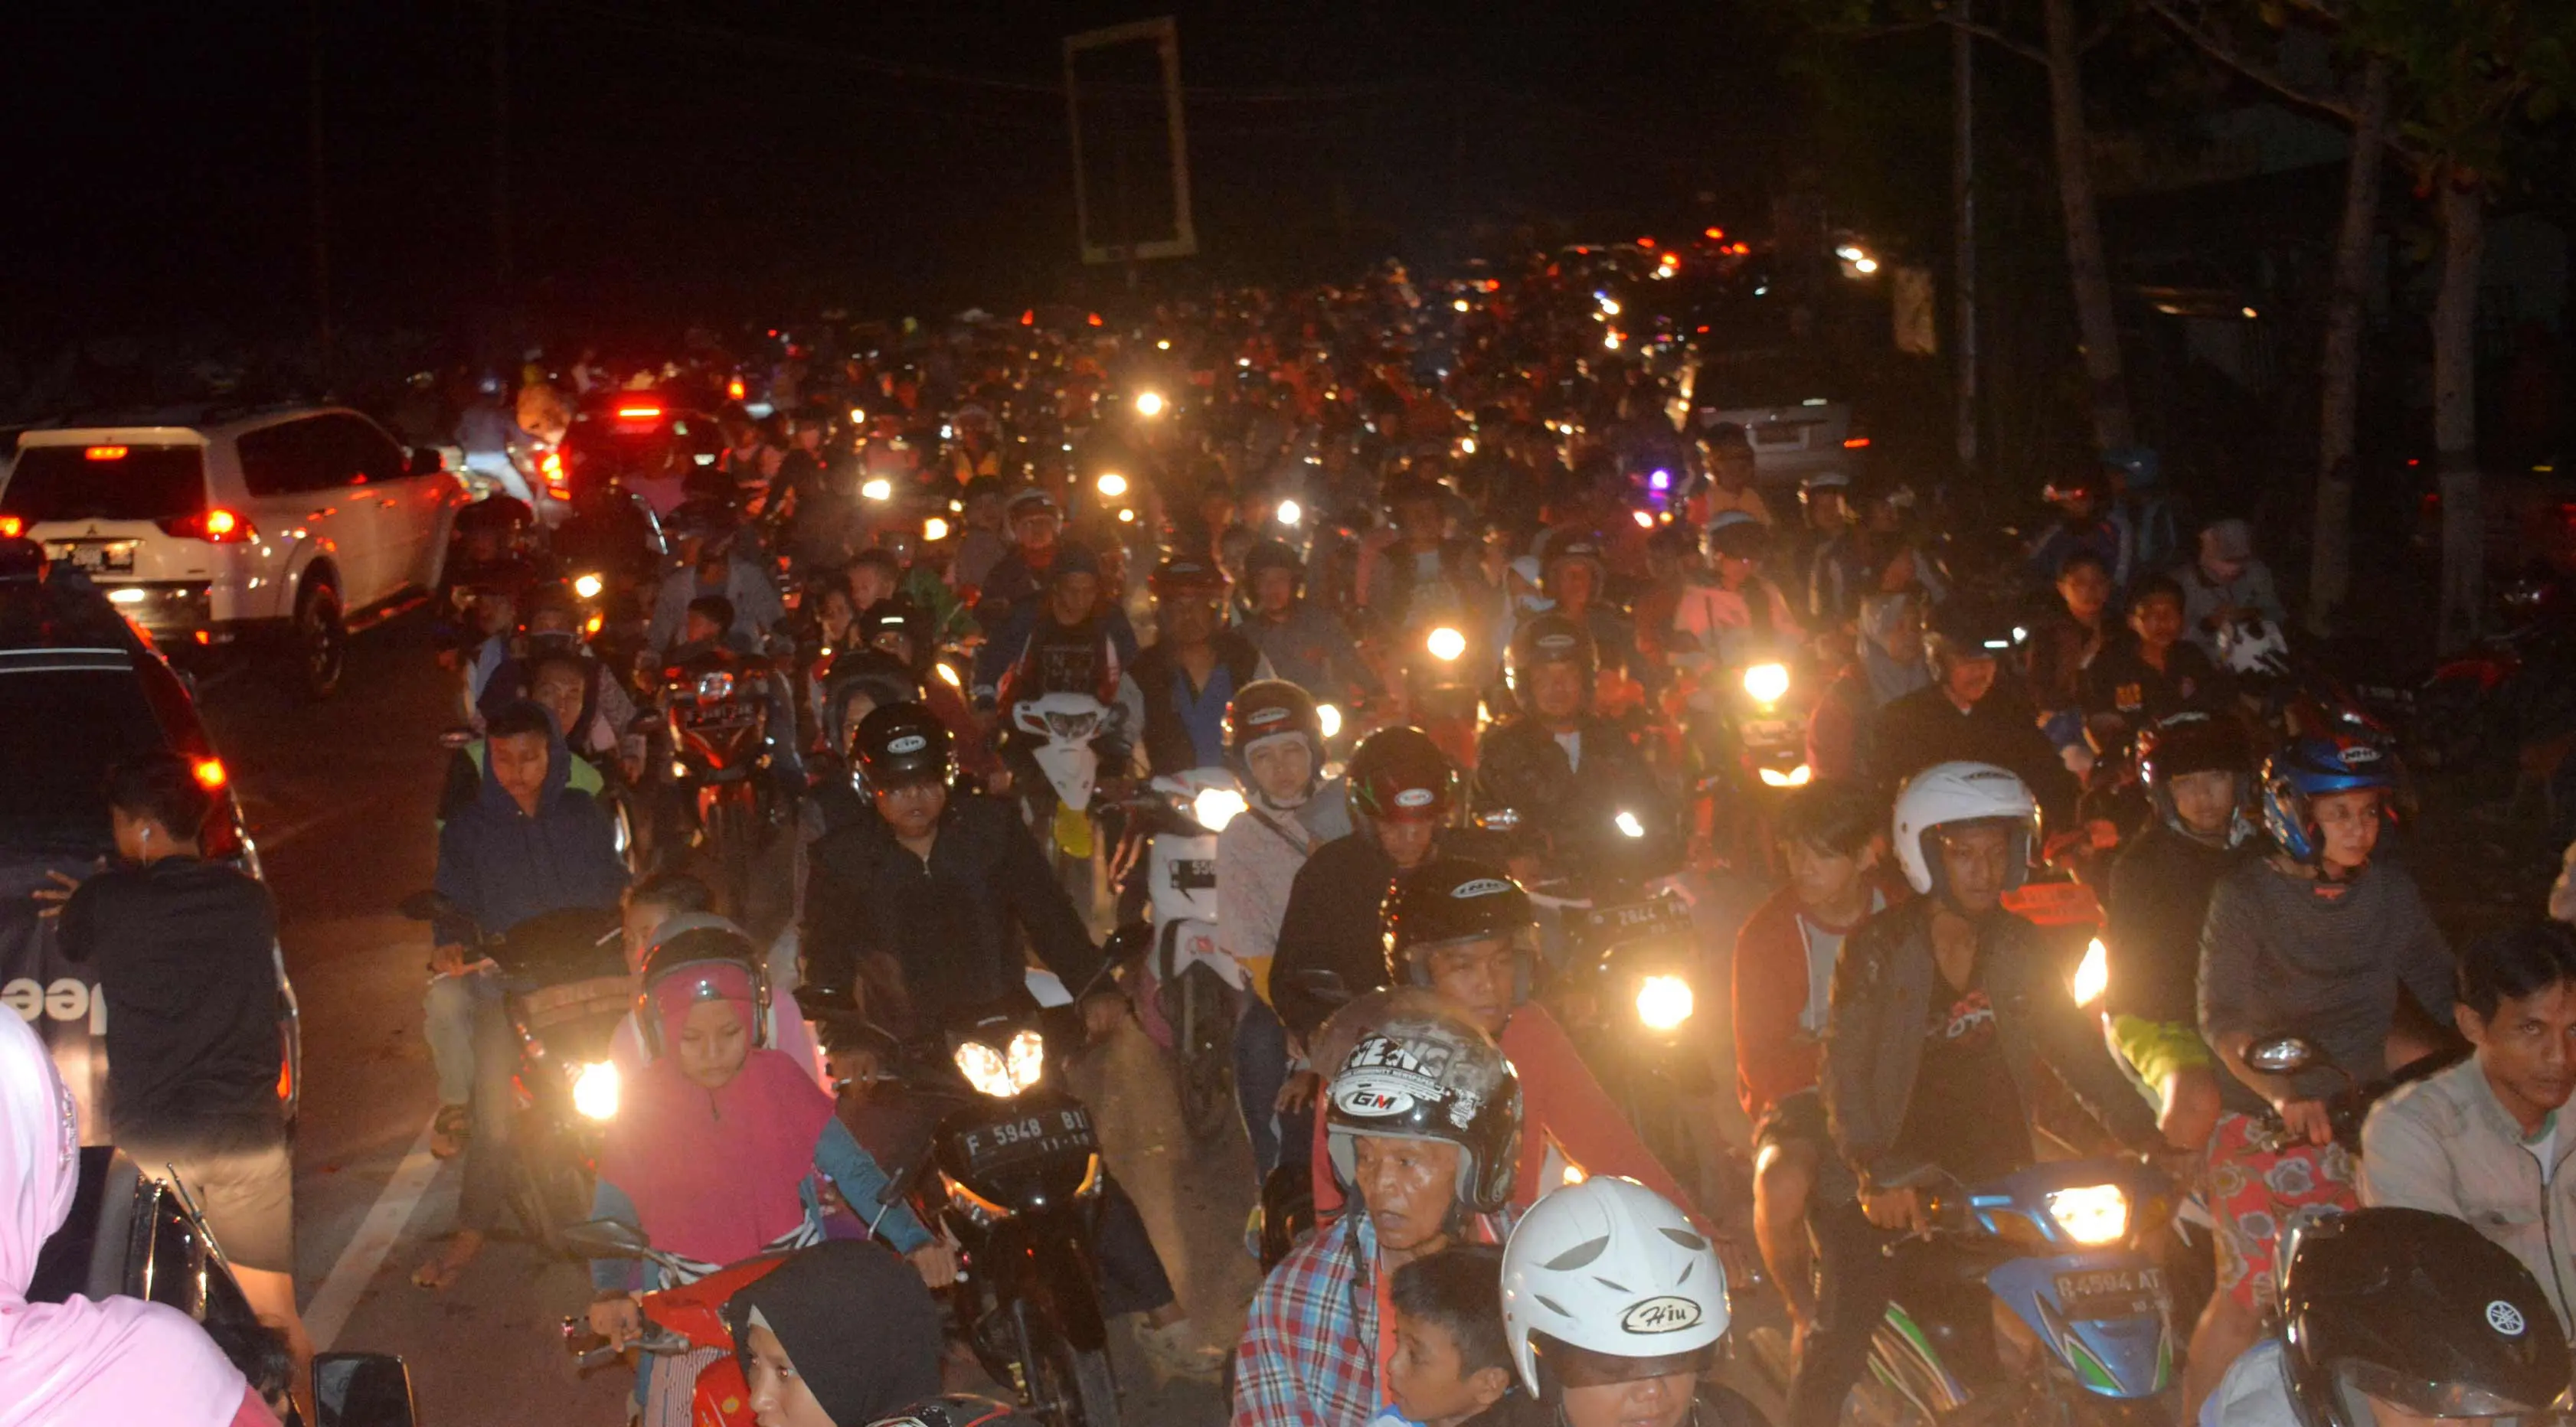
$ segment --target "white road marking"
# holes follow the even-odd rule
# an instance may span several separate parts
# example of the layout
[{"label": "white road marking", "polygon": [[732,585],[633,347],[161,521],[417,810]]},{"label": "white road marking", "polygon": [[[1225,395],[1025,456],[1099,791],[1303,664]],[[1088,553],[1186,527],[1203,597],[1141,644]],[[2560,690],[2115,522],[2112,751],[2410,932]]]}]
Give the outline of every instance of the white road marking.
[{"label": "white road marking", "polygon": [[380,1195],[305,1308],[303,1317],[317,1352],[329,1349],[403,1234],[423,1197],[444,1165],[431,1151],[435,1117],[420,1133]]}]

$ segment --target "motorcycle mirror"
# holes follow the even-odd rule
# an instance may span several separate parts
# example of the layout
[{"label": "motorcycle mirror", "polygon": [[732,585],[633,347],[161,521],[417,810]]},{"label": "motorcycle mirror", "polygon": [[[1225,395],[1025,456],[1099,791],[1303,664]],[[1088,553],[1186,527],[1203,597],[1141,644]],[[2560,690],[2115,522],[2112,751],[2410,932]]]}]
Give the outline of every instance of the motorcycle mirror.
[{"label": "motorcycle mirror", "polygon": [[457,909],[450,899],[435,890],[423,890],[405,896],[398,904],[398,912],[409,921],[431,921],[457,913]]},{"label": "motorcycle mirror", "polygon": [[634,1226],[616,1220],[594,1219],[566,1226],[561,1232],[562,1242],[580,1257],[603,1258],[635,1258],[643,1256],[650,1243]]},{"label": "motorcycle mirror", "polygon": [[440,747],[451,750],[457,750],[469,747],[479,739],[480,735],[470,726],[459,725],[444,730],[436,737]]},{"label": "motorcycle mirror", "polygon": [[1354,998],[1343,978],[1337,971],[1315,969],[1292,972],[1291,979],[1298,987],[1317,1002],[1323,1005],[1336,1008],[1347,1004]]},{"label": "motorcycle mirror", "polygon": [[2265,1074],[2293,1074],[2309,1069],[2321,1060],[2323,1054],[2313,1043],[2295,1035],[2281,1035],[2257,1040],[2248,1046],[2243,1058],[2249,1067]]},{"label": "motorcycle mirror", "polygon": [[438,475],[445,471],[445,462],[441,453],[436,447],[416,447],[409,449],[406,466],[407,475],[417,477]]},{"label": "motorcycle mirror", "polygon": [[316,1427],[415,1427],[417,1409],[405,1359],[397,1355],[374,1353],[325,1353],[315,1356],[312,1367],[312,1396],[316,1410]]}]

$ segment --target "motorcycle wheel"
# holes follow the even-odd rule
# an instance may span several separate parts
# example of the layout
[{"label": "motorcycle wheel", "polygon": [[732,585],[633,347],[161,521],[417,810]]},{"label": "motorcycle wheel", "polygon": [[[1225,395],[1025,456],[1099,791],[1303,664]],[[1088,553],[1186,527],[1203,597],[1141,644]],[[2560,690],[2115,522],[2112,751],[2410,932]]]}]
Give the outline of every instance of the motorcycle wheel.
[{"label": "motorcycle wheel", "polygon": [[586,1174],[555,1147],[551,1136],[532,1113],[525,1121],[520,1143],[515,1149],[509,1203],[530,1240],[552,1257],[565,1258],[572,1256],[560,1233],[564,1226],[584,1218],[591,1196]]},{"label": "motorcycle wheel", "polygon": [[1049,1320],[1025,1300],[1012,1305],[1013,1333],[1024,1402],[1031,1414],[1052,1427],[1118,1427],[1118,1401],[1115,1383],[1104,1351],[1076,1351]]},{"label": "motorcycle wheel", "polygon": [[757,846],[756,818],[751,799],[729,790],[709,808],[709,841],[719,871],[720,890],[733,917],[743,921],[747,916],[753,859]]},{"label": "motorcycle wheel", "polygon": [[1233,1076],[1232,1024],[1225,989],[1204,967],[1193,966],[1171,990],[1170,999],[1177,1003],[1168,1013],[1175,1033],[1175,1067],[1184,1126],[1193,1139],[1203,1143],[1217,1139],[1236,1116]]}]

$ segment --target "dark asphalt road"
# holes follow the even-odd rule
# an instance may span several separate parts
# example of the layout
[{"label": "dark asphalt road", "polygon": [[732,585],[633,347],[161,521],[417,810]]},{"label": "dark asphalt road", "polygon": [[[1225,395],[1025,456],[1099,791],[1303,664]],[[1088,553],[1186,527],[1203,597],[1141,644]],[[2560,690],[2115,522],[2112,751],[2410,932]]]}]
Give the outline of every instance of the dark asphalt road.
[{"label": "dark asphalt road", "polygon": [[[281,913],[287,958],[305,1014],[306,1090],[297,1158],[298,1274],[307,1313],[329,1347],[400,1352],[411,1361],[428,1427],[539,1423],[562,1427],[621,1422],[628,1377],[621,1369],[577,1381],[556,1342],[554,1323],[589,1300],[586,1273],[517,1242],[495,1242],[456,1285],[435,1295],[410,1286],[407,1272],[451,1226],[458,1174],[426,1155],[424,1134],[437,1098],[419,1023],[428,944],[424,930],[393,912],[402,893],[430,884],[435,850],[431,813],[446,756],[434,736],[457,717],[451,678],[436,667],[423,626],[407,620],[356,641],[347,690],[331,704],[306,707],[247,672],[211,677],[201,693],[205,714],[246,806]],[[1214,1342],[1233,1343],[1258,1276],[1240,1244],[1254,1184],[1239,1130],[1214,1147],[1193,1146],[1180,1127],[1169,1077],[1151,1044],[1131,1028],[1075,1067],[1075,1086],[1093,1106],[1112,1169],[1130,1187],[1195,1319]],[[1113,1334],[1131,1423],[1215,1423],[1223,1412],[1214,1387],[1155,1382],[1122,1330]]]}]

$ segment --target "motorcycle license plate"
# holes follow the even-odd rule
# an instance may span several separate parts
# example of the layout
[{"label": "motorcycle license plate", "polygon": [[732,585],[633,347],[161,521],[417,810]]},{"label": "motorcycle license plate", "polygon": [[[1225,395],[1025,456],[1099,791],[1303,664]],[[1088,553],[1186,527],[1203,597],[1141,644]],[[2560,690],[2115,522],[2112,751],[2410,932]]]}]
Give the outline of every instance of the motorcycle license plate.
[{"label": "motorcycle license plate", "polygon": [[959,1142],[971,1171],[978,1172],[1061,1154],[1097,1150],[1098,1144],[1087,1107],[1072,1105],[996,1122],[961,1132]]},{"label": "motorcycle license plate", "polygon": [[1676,897],[1665,896],[1627,905],[1592,909],[1584,912],[1585,942],[1590,945],[1629,941],[1671,932],[1687,932],[1692,926],[1689,907]]},{"label": "motorcycle license plate", "polygon": [[1799,732],[1798,726],[1787,720],[1748,720],[1741,725],[1741,737],[1746,744],[1763,747],[1779,745],[1795,740]]},{"label": "motorcycle license plate", "polygon": [[1216,886],[1215,862],[1207,859],[1177,859],[1170,865],[1174,889],[1184,892],[1212,889]]},{"label": "motorcycle license plate", "polygon": [[2095,1321],[2162,1313],[2169,1302],[2162,1270],[2155,1266],[2079,1270],[2053,1274],[2054,1287],[2062,1315],[2070,1321]]}]

